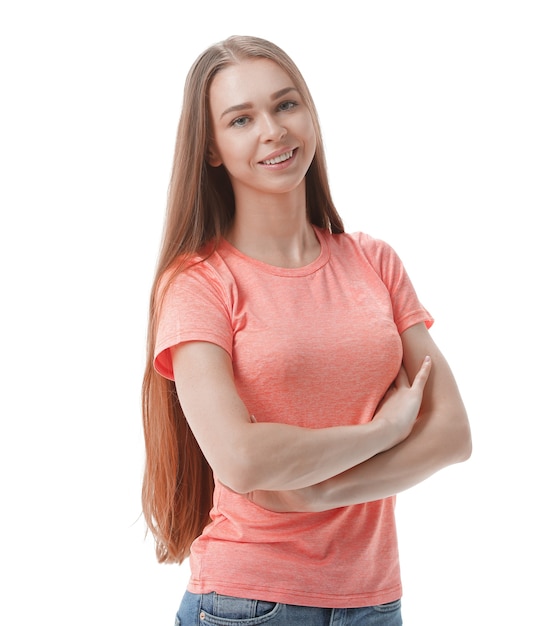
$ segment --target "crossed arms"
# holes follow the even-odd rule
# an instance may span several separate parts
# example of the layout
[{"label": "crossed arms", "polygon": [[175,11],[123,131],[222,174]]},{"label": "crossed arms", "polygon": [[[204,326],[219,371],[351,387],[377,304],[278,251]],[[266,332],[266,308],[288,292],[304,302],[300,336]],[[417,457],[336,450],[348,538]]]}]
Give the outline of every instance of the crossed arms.
[{"label": "crossed arms", "polygon": [[219,480],[228,487],[263,507],[276,511],[319,511],[376,500],[396,494],[417,484],[446,466],[467,460],[471,453],[471,437],[466,411],[453,375],[447,363],[422,322],[406,330],[401,336],[403,348],[403,365],[394,384],[379,406],[371,423],[318,429],[310,429],[275,423],[254,423],[236,390],[230,358],[222,348],[208,342],[189,342],[172,348],[173,367],[178,394],[186,417],[203,452]]}]

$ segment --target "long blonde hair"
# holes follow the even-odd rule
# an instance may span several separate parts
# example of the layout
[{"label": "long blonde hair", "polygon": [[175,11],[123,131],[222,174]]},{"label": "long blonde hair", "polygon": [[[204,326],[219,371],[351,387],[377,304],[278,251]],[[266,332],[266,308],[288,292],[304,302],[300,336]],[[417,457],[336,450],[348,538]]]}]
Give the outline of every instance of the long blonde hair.
[{"label": "long blonde hair", "polygon": [[226,233],[232,221],[235,209],[234,196],[227,173],[223,166],[211,167],[206,160],[210,136],[208,109],[209,88],[214,77],[221,69],[249,58],[267,58],[278,64],[292,79],[312,115],[317,139],[315,156],[306,175],[307,214],[310,222],[333,233],[343,232],[343,223],[332,202],[327,175],[322,137],[315,107],[306,83],[297,67],[284,51],[270,42],[259,38],[234,36],[210,47],[197,58],[187,76],[174,156],[163,236],[150,303],[146,366],[142,389],[142,408],[146,456],[142,493],[143,513],[148,527],[155,539],[158,562],[181,562],[188,556],[191,544],[209,521],[213,490],[212,473],[184,417],[176,392],[175,383],[159,375],[153,367],[154,352],[165,272],[175,266],[172,276],[184,266],[178,259],[189,259],[209,243],[217,243]]}]

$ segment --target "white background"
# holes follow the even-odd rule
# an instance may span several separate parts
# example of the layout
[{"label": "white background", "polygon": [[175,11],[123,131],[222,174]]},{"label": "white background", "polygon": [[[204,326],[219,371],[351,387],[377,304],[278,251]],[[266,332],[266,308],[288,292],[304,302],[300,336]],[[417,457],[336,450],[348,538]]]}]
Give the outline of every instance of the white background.
[{"label": "white background", "polygon": [[139,513],[143,444],[139,404],[149,290],[158,249],[184,78],[193,59],[208,45],[233,34],[253,34],[274,40],[294,58],[308,81],[321,116],[334,198],[349,230],[363,230],[392,244],[402,257],[422,300],[437,319],[432,332],[454,369],[472,420],[475,453],[469,463],[449,468],[398,498],[398,513],[405,592],[403,617],[407,626],[543,624],[539,611],[541,558],[541,341],[540,314],[541,264],[539,215],[543,207],[542,42],[543,23],[535,1],[282,2],[53,1],[5,2],[0,10],[1,114],[0,118],[1,409],[0,432],[2,624],[171,625],[188,576],[186,567],[157,565]]}]

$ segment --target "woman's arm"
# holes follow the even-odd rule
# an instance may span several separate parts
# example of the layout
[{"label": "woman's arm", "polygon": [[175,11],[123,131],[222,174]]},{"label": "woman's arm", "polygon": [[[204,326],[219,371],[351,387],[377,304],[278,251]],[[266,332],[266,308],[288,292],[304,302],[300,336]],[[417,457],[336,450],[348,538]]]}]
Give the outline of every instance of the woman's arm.
[{"label": "woman's arm", "polygon": [[230,357],[223,349],[214,344],[205,342],[187,342],[172,349],[173,368],[179,400],[189,424],[203,452],[219,480],[237,493],[248,493],[257,490],[296,490],[320,483],[346,471],[375,455],[396,445],[409,435],[417,417],[431,366],[428,361],[419,369],[413,364],[414,381],[411,386],[406,377],[380,414],[371,423],[349,426],[340,426],[322,429],[311,429],[276,423],[254,423],[236,390]]},{"label": "woman's arm", "polygon": [[419,364],[427,353],[432,359],[432,370],[424,390],[419,416],[409,436],[399,444],[336,476],[306,489],[288,492],[254,493],[249,495],[250,499],[262,506],[277,511],[318,511],[376,500],[396,494],[421,482],[439,470],[449,465],[467,460],[471,454],[471,436],[466,411],[453,375],[445,359],[431,338],[424,324],[417,324],[403,333],[404,367],[411,378],[415,375]]}]

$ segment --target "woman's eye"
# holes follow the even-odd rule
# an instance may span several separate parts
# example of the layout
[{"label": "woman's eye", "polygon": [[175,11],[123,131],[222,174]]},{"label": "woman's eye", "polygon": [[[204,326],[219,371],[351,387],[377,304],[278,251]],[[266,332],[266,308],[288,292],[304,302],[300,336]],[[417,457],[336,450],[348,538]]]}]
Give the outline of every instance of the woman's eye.
[{"label": "woman's eye", "polygon": [[292,101],[286,101],[281,103],[277,108],[281,111],[286,111],[290,110],[294,108],[299,105],[296,102]]},{"label": "woman's eye", "polygon": [[235,119],[231,122],[231,125],[235,127],[242,127],[246,125],[250,119],[246,116],[242,116]]}]

